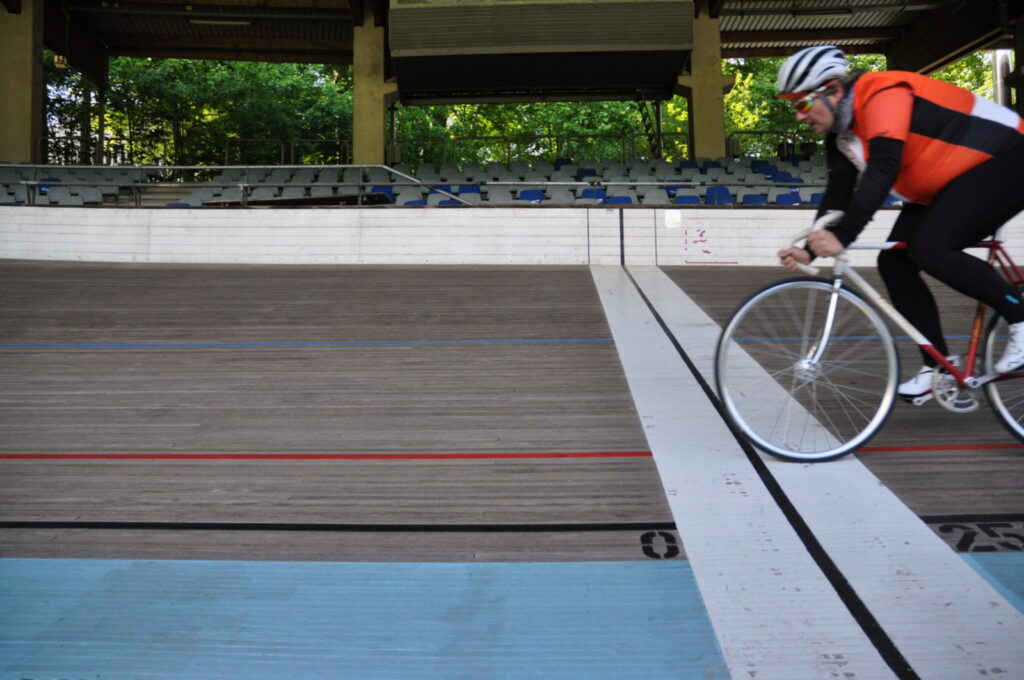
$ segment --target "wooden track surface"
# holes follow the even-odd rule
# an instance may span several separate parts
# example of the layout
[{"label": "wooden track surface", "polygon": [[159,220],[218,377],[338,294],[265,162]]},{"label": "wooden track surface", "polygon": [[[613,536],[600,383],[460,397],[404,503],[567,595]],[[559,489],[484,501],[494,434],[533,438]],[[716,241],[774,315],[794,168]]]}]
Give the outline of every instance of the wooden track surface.
[{"label": "wooden track surface", "polygon": [[[1,460],[0,522],[55,522],[0,530],[0,556],[424,561],[648,559],[643,541],[672,523],[661,483],[650,457],[618,455],[645,451],[647,445],[588,269],[581,267],[290,267],[114,265],[5,261],[0,273],[0,454],[293,454],[294,460]],[[900,403],[872,448],[954,443],[966,448],[954,451],[867,451],[857,454],[914,512],[926,518],[1021,515],[1024,455],[1012,439],[984,408],[970,415],[951,415],[933,403],[919,409]],[[758,284],[782,277],[779,269],[666,268],[666,272],[716,320],[723,320]],[[974,306],[943,291],[948,333],[959,333]],[[397,456],[377,459],[306,460],[299,456],[316,453]],[[455,453],[494,454],[476,459],[401,459],[410,453],[442,456]],[[76,529],[81,522],[142,523],[136,527]],[[903,343],[904,375],[920,364],[914,349]],[[514,453],[568,454],[558,458],[503,458]],[[590,451],[611,454],[604,458],[573,457]],[[654,551],[666,553],[659,533]]]},{"label": "wooden track surface", "polygon": [[[933,401],[919,408],[899,401],[883,428],[857,456],[917,514],[925,517],[1016,514],[1024,517],[1024,450],[1016,447],[1020,444],[991,413],[985,400],[974,413],[958,414],[948,412]],[[730,268],[670,267],[663,269],[707,314],[720,323],[724,323],[735,308],[751,294],[762,287],[787,276],[783,269],[744,267]],[[947,336],[967,335],[976,304],[935,281],[930,281],[943,314],[944,329]],[[923,364],[920,355],[908,338],[898,342],[901,359],[901,380],[909,378]],[[961,446],[960,450],[871,450],[918,446],[933,447],[942,445]],[[966,339],[950,339],[949,344],[952,352],[965,351]],[[866,269],[865,274],[872,284],[884,290],[876,274]]]},{"label": "wooden track surface", "polygon": [[[498,454],[490,459],[190,460],[5,460],[0,521],[137,522],[167,525],[158,530],[30,528],[4,530],[0,555],[13,556],[378,560],[538,560],[643,559],[640,536],[672,520],[651,458],[616,456],[617,452],[645,452],[647,447],[587,268],[431,268],[149,266],[4,262],[0,271],[1,345],[0,453],[185,454]],[[505,459],[501,453],[611,453],[605,458]],[[237,525],[285,525],[274,533]],[[183,523],[208,524],[210,528],[175,529]],[[332,525],[332,531],[308,531],[318,525]]]}]

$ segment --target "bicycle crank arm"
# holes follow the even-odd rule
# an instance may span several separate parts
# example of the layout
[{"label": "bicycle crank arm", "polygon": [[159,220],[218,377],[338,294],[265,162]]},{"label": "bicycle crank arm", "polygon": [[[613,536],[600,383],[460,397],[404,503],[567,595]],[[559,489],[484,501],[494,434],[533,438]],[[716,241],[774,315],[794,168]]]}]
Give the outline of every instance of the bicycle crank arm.
[{"label": "bicycle crank arm", "polygon": [[934,398],[933,392],[928,392],[928,393],[915,397],[909,400],[912,405],[916,406],[922,406],[930,401]]},{"label": "bicycle crank arm", "polygon": [[1005,374],[999,373],[991,373],[986,375],[968,378],[964,381],[966,387],[973,389],[979,388],[991,382],[1006,378],[1020,377],[1020,372],[1014,372]]}]

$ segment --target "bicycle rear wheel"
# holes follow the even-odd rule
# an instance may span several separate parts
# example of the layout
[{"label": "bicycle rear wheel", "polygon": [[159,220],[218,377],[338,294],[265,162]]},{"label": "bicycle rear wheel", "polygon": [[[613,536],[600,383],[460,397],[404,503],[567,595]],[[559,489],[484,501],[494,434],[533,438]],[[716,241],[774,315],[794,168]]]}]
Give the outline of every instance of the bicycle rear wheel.
[{"label": "bicycle rear wheel", "polygon": [[832,282],[819,279],[791,279],[768,286],[741,305],[724,328],[716,352],[716,385],[729,419],[758,447],[775,456],[789,460],[818,461],[842,456],[865,443],[882,425],[893,406],[898,376],[898,357],[892,335],[880,315],[855,293],[840,288],[836,301],[834,324],[819,360],[811,360],[821,339],[833,291]]},{"label": "bicycle rear wheel", "polygon": [[[1019,439],[1024,440],[1024,372],[1017,372],[998,379],[985,385],[985,390],[993,410],[1002,423]],[[986,374],[994,372],[994,366],[1004,352],[1008,338],[1008,325],[1002,317],[994,316],[988,324],[983,339],[983,365]]]}]

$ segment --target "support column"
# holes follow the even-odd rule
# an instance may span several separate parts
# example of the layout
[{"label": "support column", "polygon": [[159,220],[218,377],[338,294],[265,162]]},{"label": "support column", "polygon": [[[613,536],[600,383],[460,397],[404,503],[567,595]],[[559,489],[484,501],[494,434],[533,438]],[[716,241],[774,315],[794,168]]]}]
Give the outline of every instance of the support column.
[{"label": "support column", "polygon": [[385,162],[387,119],[388,106],[397,99],[397,84],[385,81],[385,38],[384,28],[373,25],[372,20],[368,20],[366,25],[354,27],[353,92],[353,162],[357,164],[381,164]]},{"label": "support column", "polygon": [[693,21],[693,49],[691,53],[690,72],[679,77],[677,91],[688,98],[691,134],[690,153],[692,157],[718,158],[725,155],[724,95],[732,88],[734,76],[723,74],[721,68],[722,61],[719,19],[709,17],[705,7]]},{"label": "support column", "polygon": [[1018,114],[1024,116],[1024,20],[1018,20],[1014,25],[1014,54],[1013,59],[1014,69],[1011,78],[1006,79],[1008,83],[1014,90],[1014,107]]},{"label": "support column", "polygon": [[19,14],[13,14],[0,7],[0,64],[5,65],[0,74],[0,100],[3,104],[3,123],[0,127],[0,162],[43,162],[40,149],[43,127],[43,112],[44,92],[42,62],[43,24],[43,0],[21,0]]}]

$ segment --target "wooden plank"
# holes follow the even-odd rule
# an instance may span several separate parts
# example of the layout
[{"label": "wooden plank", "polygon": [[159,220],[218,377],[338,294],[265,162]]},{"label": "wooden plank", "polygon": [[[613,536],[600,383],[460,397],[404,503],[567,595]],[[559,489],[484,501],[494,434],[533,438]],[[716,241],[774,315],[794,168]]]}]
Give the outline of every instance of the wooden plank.
[{"label": "wooden plank", "polygon": [[[647,449],[599,301],[586,268],[140,266],[5,261],[0,266],[0,359],[0,453],[85,454],[341,454],[610,452],[609,458],[437,460],[0,460],[0,521],[140,521],[163,522],[508,525],[671,522],[663,490],[650,457],[616,457],[615,452]],[[637,530],[562,532],[540,538],[528,525],[522,534],[460,536],[448,531],[428,539],[358,533],[329,541],[314,533],[298,536],[247,532],[136,532],[61,530],[3,530],[6,556],[206,556],[293,559],[290,554],[326,559],[390,559],[404,540],[417,545],[408,559],[507,559],[517,552],[534,559],[642,559]]]},{"label": "wooden plank", "polygon": [[[996,420],[984,399],[978,411],[965,414],[951,414],[933,401],[919,408],[899,401],[881,432],[856,456],[918,515],[948,515],[1024,513],[1021,490],[1024,486],[1024,451],[1012,447],[1020,443]],[[760,267],[665,267],[665,271],[710,317],[723,324],[735,308],[751,294],[768,283],[787,277],[782,268]],[[943,314],[945,332],[950,336],[967,334],[976,303],[932,280],[932,287]],[[917,349],[908,339],[899,340],[903,380],[917,370],[922,361]],[[962,445],[961,450],[894,450],[909,446]],[[962,338],[949,340],[952,351],[964,351],[967,340]],[[884,290],[875,272],[866,268],[862,271],[872,284]]]}]

